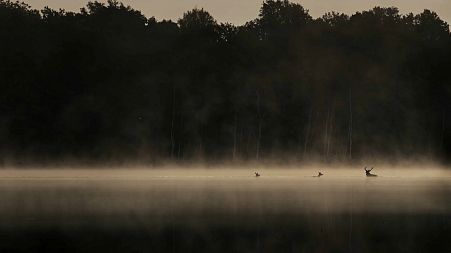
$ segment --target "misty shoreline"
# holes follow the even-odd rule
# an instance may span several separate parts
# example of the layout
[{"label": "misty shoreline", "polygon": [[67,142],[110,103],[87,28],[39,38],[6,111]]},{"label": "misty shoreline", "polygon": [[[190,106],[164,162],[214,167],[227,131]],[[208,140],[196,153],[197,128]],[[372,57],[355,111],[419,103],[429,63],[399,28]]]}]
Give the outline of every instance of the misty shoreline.
[{"label": "misty shoreline", "polygon": [[214,161],[210,162],[202,161],[181,161],[175,162],[171,161],[149,162],[135,161],[137,160],[123,161],[82,161],[78,160],[74,161],[30,162],[6,162],[0,163],[0,170],[11,169],[88,169],[146,169],[150,170],[155,169],[212,169],[244,169],[255,170],[272,168],[293,169],[302,169],[319,168],[331,170],[348,168],[361,169],[364,167],[389,168],[400,169],[423,168],[425,169],[430,168],[451,169],[450,163],[442,163],[429,158],[425,159],[382,160],[378,159],[358,160],[352,162],[346,161],[302,161],[293,161],[267,160],[263,159],[260,161]]}]

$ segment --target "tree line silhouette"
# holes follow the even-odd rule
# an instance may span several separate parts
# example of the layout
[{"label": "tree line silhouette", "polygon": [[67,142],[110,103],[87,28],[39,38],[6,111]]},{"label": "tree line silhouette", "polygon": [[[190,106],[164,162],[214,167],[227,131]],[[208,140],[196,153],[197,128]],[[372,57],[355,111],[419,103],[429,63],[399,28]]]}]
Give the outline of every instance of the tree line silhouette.
[{"label": "tree line silhouette", "polygon": [[241,26],[218,22],[204,9],[194,9],[185,13],[177,22],[145,17],[141,12],[114,0],[105,3],[91,2],[77,13],[47,8],[38,11],[23,3],[0,0],[0,153],[3,160],[106,159],[141,159],[147,161],[174,160],[257,160],[278,158],[295,160],[318,159],[329,161],[349,161],[370,157],[432,157],[447,161],[451,153],[451,38],[448,25],[434,12],[427,10],[419,14],[401,15],[396,7],[386,8],[377,7],[350,15],[332,12],[315,19],[301,5],[284,0],[265,0],[257,18]]}]

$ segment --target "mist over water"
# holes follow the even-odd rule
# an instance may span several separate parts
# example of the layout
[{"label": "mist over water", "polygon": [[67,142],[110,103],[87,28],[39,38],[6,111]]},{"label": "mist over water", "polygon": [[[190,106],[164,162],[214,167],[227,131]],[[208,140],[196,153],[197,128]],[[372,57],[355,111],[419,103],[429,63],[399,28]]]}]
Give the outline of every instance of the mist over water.
[{"label": "mist over water", "polygon": [[[90,251],[134,252],[133,249],[181,252],[211,251],[220,252],[251,252],[264,250],[268,252],[282,251],[287,252],[334,250],[338,252],[350,252],[348,247],[361,252],[374,252],[385,247],[392,249],[413,249],[417,247],[430,249],[431,240],[436,245],[431,249],[446,250],[451,248],[444,238],[450,234],[451,214],[451,171],[438,168],[423,168],[401,169],[385,167],[375,169],[378,178],[366,178],[362,168],[346,168],[332,169],[325,167],[308,166],[298,169],[283,167],[266,167],[262,169],[221,167],[213,168],[163,168],[159,169],[133,168],[101,169],[34,169],[20,170],[8,169],[0,171],[0,239],[0,250],[67,252]],[[384,238],[384,243],[373,241],[374,236]],[[318,246],[316,240],[323,240],[327,246]],[[313,177],[321,170],[325,175],[320,178]],[[25,245],[18,246],[18,241],[27,240]],[[256,178],[253,171],[258,171],[262,177]]]},{"label": "mist over water", "polygon": [[[363,169],[324,169],[313,167],[302,169],[290,169],[274,167],[258,170],[262,177],[256,178],[253,174],[255,169],[232,168],[190,169],[171,168],[161,169],[114,169],[22,170],[0,170],[1,190],[0,202],[4,203],[0,211],[3,216],[13,215],[50,216],[62,214],[85,215],[121,214],[129,212],[160,214],[188,214],[201,215],[206,212],[245,214],[290,214],[314,212],[329,213],[358,212],[371,213],[445,213],[451,211],[451,202],[447,201],[451,192],[451,171],[436,168],[424,169],[395,169],[383,168],[373,170],[380,176],[376,178],[366,178]],[[313,177],[321,170],[325,175],[321,178]]]}]

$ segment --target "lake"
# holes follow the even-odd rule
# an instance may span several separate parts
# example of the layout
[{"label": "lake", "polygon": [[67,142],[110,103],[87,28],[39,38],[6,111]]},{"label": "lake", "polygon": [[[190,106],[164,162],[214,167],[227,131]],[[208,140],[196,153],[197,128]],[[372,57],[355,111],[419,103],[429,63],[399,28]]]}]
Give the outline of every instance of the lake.
[{"label": "lake", "polygon": [[254,169],[218,167],[214,168],[175,168],[153,169],[137,168],[123,169],[6,169],[0,171],[0,252],[281,252],[451,252],[451,171],[433,168],[400,169],[385,167],[375,169],[376,178],[367,178],[361,168],[322,169],[324,176],[320,178],[312,177],[318,174],[318,167],[294,168],[266,168],[258,170],[262,176],[257,178],[253,175]]}]

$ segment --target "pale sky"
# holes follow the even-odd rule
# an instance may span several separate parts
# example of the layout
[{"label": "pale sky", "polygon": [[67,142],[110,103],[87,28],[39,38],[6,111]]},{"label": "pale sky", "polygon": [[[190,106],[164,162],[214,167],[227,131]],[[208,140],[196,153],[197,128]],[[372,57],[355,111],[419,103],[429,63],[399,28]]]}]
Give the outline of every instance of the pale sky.
[{"label": "pale sky", "polygon": [[[229,22],[238,25],[240,25],[257,17],[259,9],[264,0],[123,0],[122,2],[131,6],[135,9],[142,11],[148,17],[155,16],[158,20],[165,19],[169,19],[176,20],[181,17],[184,12],[195,7],[203,8],[210,12],[219,22]],[[380,6],[387,7],[394,6],[398,7],[403,14],[412,12],[416,14],[421,12],[425,9],[429,9],[437,12],[440,17],[450,24],[451,18],[451,0],[293,0],[290,2],[296,2],[302,4],[305,8],[310,10],[310,14],[315,18],[320,16],[329,11],[341,12],[351,14],[357,11],[368,10],[375,6]],[[86,6],[87,0],[23,0],[34,8],[41,9],[46,6],[56,9],[61,8],[73,11],[78,11],[81,7]]]}]

